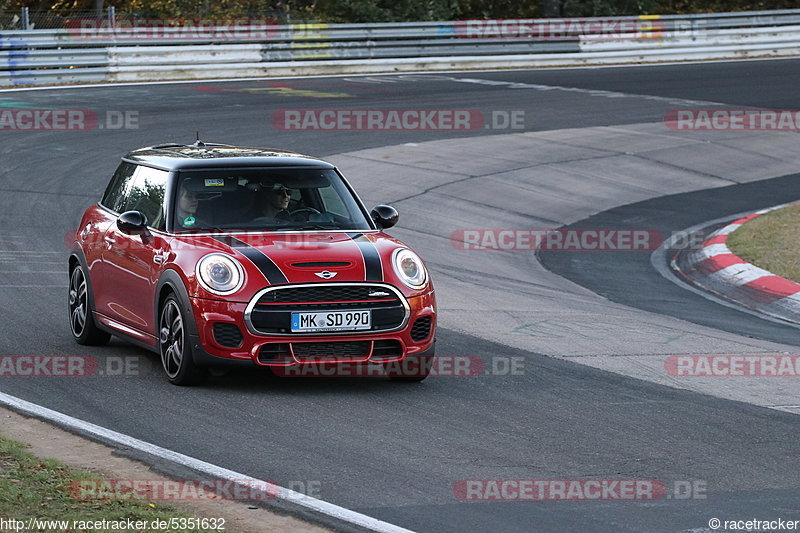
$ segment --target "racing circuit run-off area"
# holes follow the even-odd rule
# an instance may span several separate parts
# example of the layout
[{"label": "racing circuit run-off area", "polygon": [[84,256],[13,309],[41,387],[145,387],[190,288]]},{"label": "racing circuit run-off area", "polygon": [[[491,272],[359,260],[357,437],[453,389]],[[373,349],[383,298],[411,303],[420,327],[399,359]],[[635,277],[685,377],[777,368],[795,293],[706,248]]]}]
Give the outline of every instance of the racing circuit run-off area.
[{"label": "racing circuit run-off area", "polygon": [[0,531],[465,532],[665,533],[799,530],[800,286],[795,239],[800,188],[797,153],[800,10],[784,5],[629,5],[577,1],[483,6],[435,1],[413,14],[389,5],[207,3],[194,6],[108,2],[71,8],[19,3],[0,8],[0,137],[0,304],[6,311],[0,328]]}]

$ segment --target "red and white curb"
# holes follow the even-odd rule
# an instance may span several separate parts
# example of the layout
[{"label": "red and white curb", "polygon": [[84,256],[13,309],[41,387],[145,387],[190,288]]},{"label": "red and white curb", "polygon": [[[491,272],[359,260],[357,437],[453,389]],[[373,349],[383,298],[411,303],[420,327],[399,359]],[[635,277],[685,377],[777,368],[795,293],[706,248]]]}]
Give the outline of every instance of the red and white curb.
[{"label": "red and white curb", "polygon": [[728,236],[747,222],[763,214],[791,205],[800,203],[799,201],[763,209],[740,218],[712,233],[702,244],[700,248],[687,255],[685,261],[673,262],[673,267],[682,275],[695,284],[727,299],[750,308],[782,319],[800,323],[800,284],[776,275],[766,270],[753,265],[731,252],[727,245]]}]

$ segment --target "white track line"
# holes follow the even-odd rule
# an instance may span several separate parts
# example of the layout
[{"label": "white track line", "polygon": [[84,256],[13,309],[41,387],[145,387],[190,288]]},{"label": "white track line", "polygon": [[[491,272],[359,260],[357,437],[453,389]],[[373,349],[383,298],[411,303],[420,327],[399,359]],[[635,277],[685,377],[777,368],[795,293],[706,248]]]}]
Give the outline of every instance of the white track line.
[{"label": "white track line", "polygon": [[35,404],[7,394],[0,392],[0,403],[22,413],[26,413],[64,427],[73,429],[85,434],[92,435],[121,446],[143,452],[218,478],[241,484],[245,483],[267,488],[270,494],[277,494],[276,498],[305,508],[335,519],[380,533],[413,533],[412,531],[318,499],[281,487],[166,449],[114,431]]}]

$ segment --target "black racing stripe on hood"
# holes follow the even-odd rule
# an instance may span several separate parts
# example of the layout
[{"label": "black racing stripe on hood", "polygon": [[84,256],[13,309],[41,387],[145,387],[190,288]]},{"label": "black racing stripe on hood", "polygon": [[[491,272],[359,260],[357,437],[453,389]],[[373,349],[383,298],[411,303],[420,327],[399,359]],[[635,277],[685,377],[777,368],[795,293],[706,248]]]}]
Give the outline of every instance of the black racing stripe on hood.
[{"label": "black racing stripe on hood", "polygon": [[235,249],[247,257],[262,273],[266,278],[270,285],[281,284],[288,283],[288,279],[280,269],[266,254],[246,243],[232,236],[221,236],[212,238]]},{"label": "black racing stripe on hood", "polygon": [[383,272],[381,260],[378,250],[372,242],[362,233],[348,233],[347,235],[357,244],[364,259],[365,267],[365,281],[383,281]]}]

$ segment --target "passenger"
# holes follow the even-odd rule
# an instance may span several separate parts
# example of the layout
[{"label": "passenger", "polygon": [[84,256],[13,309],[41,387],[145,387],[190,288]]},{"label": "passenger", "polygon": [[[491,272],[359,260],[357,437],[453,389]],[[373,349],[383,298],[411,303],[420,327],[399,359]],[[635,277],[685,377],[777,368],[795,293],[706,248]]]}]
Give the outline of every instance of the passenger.
[{"label": "passenger", "polygon": [[184,186],[180,189],[178,201],[176,207],[175,223],[178,228],[187,229],[193,229],[202,227],[203,223],[198,219],[197,214],[199,203],[199,196],[196,192],[189,189]]},{"label": "passenger", "polygon": [[180,190],[178,201],[176,208],[176,224],[182,227],[193,227],[196,223],[195,215],[198,207],[198,199],[196,194],[183,186]]}]

